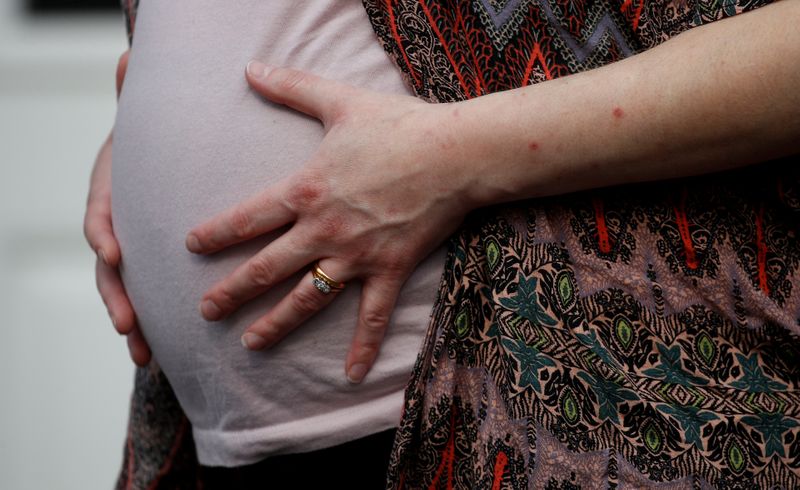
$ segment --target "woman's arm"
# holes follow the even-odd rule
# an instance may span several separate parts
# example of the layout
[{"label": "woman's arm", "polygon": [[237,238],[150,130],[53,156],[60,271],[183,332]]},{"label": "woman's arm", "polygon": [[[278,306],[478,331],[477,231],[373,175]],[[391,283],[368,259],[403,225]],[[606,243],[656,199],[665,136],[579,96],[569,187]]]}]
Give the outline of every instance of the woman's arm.
[{"label": "woman's arm", "polygon": [[[795,89],[800,85],[800,0],[787,0],[691,31],[644,54],[596,70],[532,86],[452,104],[426,104],[413,97],[377,94],[287,68],[270,69],[256,62],[247,66],[250,85],[266,98],[321,119],[327,133],[318,150],[299,172],[195,228],[187,235],[187,248],[194,253],[210,253],[289,224],[293,227],[205,293],[200,310],[209,321],[223,318],[251,299],[319,259],[322,269],[338,281],[363,280],[359,317],[345,367],[351,380],[359,382],[376,358],[400,288],[419,262],[455,230],[469,210],[490,204],[628,182],[669,178],[721,170],[800,151],[800,99]],[[334,294],[323,295],[313,287],[310,272],[282,301],[247,329],[242,340],[251,349],[270,347],[334,299]]]},{"label": "woman's arm", "polygon": [[800,0],[785,0],[758,10],[690,30],[649,51],[602,68],[511,91],[498,93],[456,104],[449,109],[449,121],[441,126],[454,129],[451,136],[457,143],[450,166],[455,170],[468,165],[462,192],[469,195],[475,206],[618,184],[686,176],[722,170],[800,152]]}]

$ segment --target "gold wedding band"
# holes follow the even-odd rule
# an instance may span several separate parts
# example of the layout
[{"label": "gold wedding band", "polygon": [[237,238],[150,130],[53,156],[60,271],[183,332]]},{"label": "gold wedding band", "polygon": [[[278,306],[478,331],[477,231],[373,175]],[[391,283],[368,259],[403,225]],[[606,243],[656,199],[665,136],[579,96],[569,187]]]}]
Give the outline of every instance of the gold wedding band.
[{"label": "gold wedding band", "polygon": [[312,269],[313,284],[318,290],[324,294],[328,294],[331,292],[338,292],[344,289],[345,283],[334,280],[323,271],[322,270],[319,265],[319,261],[316,261]]}]

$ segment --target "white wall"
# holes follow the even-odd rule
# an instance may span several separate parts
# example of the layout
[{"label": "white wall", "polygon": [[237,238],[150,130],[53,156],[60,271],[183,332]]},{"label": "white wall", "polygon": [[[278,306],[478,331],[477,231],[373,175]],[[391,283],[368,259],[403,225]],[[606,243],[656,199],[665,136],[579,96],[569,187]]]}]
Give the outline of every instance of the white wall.
[{"label": "white wall", "polygon": [[94,284],[94,257],[81,234],[90,169],[96,152],[112,123],[115,109],[114,74],[117,58],[126,47],[122,18],[113,16],[32,22],[20,12],[14,0],[0,0],[0,311],[4,316],[0,328],[0,489],[111,489],[121,462],[133,368],[123,339],[114,332]]}]

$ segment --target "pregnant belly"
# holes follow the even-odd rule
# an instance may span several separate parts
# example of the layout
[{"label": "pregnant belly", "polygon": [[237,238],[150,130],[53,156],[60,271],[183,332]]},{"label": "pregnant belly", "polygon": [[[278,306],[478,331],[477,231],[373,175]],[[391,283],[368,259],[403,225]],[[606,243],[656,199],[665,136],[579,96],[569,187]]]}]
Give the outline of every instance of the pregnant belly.
[{"label": "pregnant belly", "polygon": [[[436,250],[416,271],[402,292],[379,361],[361,386],[347,384],[343,364],[356,323],[359,291],[358,283],[346,288],[332,304],[274,348],[263,352],[249,352],[239,344],[242,331],[285,295],[305,271],[254,300],[224,321],[208,323],[199,315],[198,304],[205,291],[253,255],[277,235],[267,235],[210,256],[194,256],[184,248],[186,232],[213,215],[270,186],[302,166],[323,139],[322,127],[316,120],[258,99],[245,84],[241,59],[206,70],[202,83],[196,83],[198,66],[144,41],[133,51],[114,131],[112,175],[112,219],[122,252],[121,274],[143,333],[194,427],[196,440],[198,431],[241,434],[261,430],[256,437],[267,445],[259,449],[262,453],[307,450],[337,442],[309,433],[307,441],[284,434],[297,421],[306,421],[303,431],[333,413],[346,426],[347,414],[354,407],[391,399],[373,419],[384,419],[378,425],[351,420],[363,428],[363,435],[394,425],[399,419],[399,396],[408,378],[425,329],[441,273],[445,249]],[[227,456],[214,459],[198,447],[202,463],[231,464]],[[387,86],[396,91],[405,90],[394,73]],[[143,35],[146,24],[139,24],[136,35]]]}]

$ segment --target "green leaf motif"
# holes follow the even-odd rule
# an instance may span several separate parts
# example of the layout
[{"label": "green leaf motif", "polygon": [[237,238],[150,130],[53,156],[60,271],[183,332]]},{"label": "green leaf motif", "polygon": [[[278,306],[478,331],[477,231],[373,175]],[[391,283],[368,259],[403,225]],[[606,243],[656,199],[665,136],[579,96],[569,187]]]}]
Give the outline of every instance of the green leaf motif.
[{"label": "green leaf motif", "polygon": [[620,315],[616,317],[614,324],[614,330],[617,340],[622,348],[627,352],[631,346],[634,338],[634,329],[630,322],[626,317]]},{"label": "green leaf motif", "polygon": [[557,276],[556,283],[556,288],[558,293],[558,297],[562,307],[565,310],[571,307],[575,300],[575,289],[573,285],[573,281],[568,271],[563,271]]},{"label": "green leaf motif", "polygon": [[725,454],[729,466],[736,474],[740,473],[744,470],[747,461],[743,449],[735,438],[732,438],[729,442]]},{"label": "green leaf motif", "polygon": [[717,348],[714,342],[706,332],[701,332],[695,339],[695,349],[699,357],[707,367],[712,367],[717,353]]},{"label": "green leaf motif", "polygon": [[519,366],[520,376],[520,380],[519,384],[521,388],[532,387],[539,392],[541,391],[541,386],[539,382],[539,370],[545,367],[551,367],[555,366],[554,361],[548,356],[539,352],[539,350],[532,346],[528,345],[522,340],[507,338],[503,338],[501,342],[504,347],[509,351],[511,355],[517,362]]},{"label": "green leaf motif", "polygon": [[520,316],[529,320],[535,325],[555,326],[558,322],[548,315],[542,307],[538,299],[539,295],[536,291],[537,279],[535,278],[526,279],[521,272],[519,275],[519,284],[515,296],[510,298],[500,298],[500,302],[504,307],[517,312]]},{"label": "green leaf motif", "polygon": [[652,421],[648,421],[643,427],[642,433],[642,437],[648,450],[654,454],[658,454],[664,446],[664,436],[656,423]]},{"label": "green leaf motif", "polygon": [[500,246],[495,239],[490,237],[486,240],[485,244],[485,248],[487,260],[488,265],[490,270],[494,270],[499,261],[501,251]]},{"label": "green leaf motif", "polygon": [[574,424],[580,420],[580,411],[578,403],[572,390],[568,387],[566,387],[561,395],[560,406],[562,414],[569,424]]},{"label": "green leaf motif", "polygon": [[458,337],[463,339],[467,336],[471,329],[471,316],[468,308],[466,306],[461,308],[455,319],[456,333]]}]

